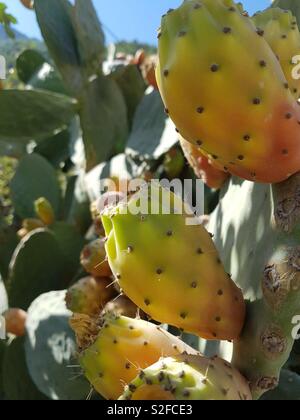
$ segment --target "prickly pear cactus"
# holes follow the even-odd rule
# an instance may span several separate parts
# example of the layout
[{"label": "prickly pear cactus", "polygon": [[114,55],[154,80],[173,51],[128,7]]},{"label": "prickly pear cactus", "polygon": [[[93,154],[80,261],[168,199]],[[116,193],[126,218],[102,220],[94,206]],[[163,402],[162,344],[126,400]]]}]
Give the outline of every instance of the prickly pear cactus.
[{"label": "prickly pear cactus", "polygon": [[124,385],[132,381],[141,369],[145,368],[156,362],[162,355],[175,356],[184,352],[193,354],[197,352],[183,342],[160,327],[146,321],[111,314],[107,314],[101,319],[75,315],[71,320],[71,326],[75,330],[80,351],[79,361],[86,376],[95,390],[107,399],[117,399],[123,392]]},{"label": "prickly pear cactus", "polygon": [[212,216],[209,227],[215,235],[216,245],[224,261],[226,269],[230,271],[242,289],[248,302],[246,322],[242,335],[234,344],[233,364],[249,381],[254,398],[258,398],[264,393],[278,385],[280,371],[287,361],[294,343],[293,332],[295,330],[294,317],[300,314],[299,235],[299,221],[298,196],[300,175],[298,174],[283,183],[272,186],[255,184],[247,181],[243,182],[233,178],[223,191],[220,203]]},{"label": "prickly pear cactus", "polygon": [[262,30],[258,30],[249,16],[240,9],[233,1],[221,0],[187,0],[177,10],[171,10],[163,17],[158,36],[159,40],[159,64],[157,68],[158,85],[167,111],[183,138],[197,146],[226,170],[245,179],[258,182],[281,182],[300,169],[299,131],[300,109],[293,97],[282,69],[275,55],[264,38]]},{"label": "prickly pear cactus", "polygon": [[27,334],[25,343],[26,359],[31,378],[41,392],[53,400],[85,400],[88,396],[90,392],[90,388],[82,373],[81,369],[76,360],[76,346],[74,336],[70,328],[68,323],[71,313],[66,309],[65,302],[65,291],[47,293],[40,296],[33,302],[28,311],[27,328]]},{"label": "prickly pear cactus", "polygon": [[126,387],[124,393],[119,400],[252,400],[251,392],[245,378],[229,364],[223,360],[218,358],[209,359],[201,356],[182,355],[171,358],[163,358],[155,364],[141,371],[137,378]]},{"label": "prickly pear cactus", "polygon": [[[103,213],[102,220],[107,235],[106,248],[109,262],[114,275],[125,294],[145,312],[155,320],[173,325],[185,331],[196,334],[208,339],[220,339],[231,340],[238,337],[243,327],[245,312],[244,299],[240,291],[225,271],[210,235],[196,219],[191,217],[198,224],[190,227],[186,223],[188,216],[186,212],[179,214],[185,207],[180,198],[156,184],[152,184],[152,188],[144,188],[126,203],[122,203],[116,207],[106,209]],[[150,192],[153,198],[151,205],[156,207],[156,214],[143,214],[141,203],[147,199]],[[165,214],[164,202],[172,203],[171,214]]]}]

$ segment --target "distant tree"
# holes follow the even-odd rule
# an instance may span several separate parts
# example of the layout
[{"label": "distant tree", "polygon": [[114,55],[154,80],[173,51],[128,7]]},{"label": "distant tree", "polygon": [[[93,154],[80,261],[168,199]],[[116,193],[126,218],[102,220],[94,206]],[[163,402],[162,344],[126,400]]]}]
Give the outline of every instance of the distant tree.
[{"label": "distant tree", "polygon": [[126,41],[121,41],[117,43],[116,42],[117,52],[123,52],[127,54],[131,54],[134,55],[136,51],[140,49],[144,49],[145,50],[147,54],[155,54],[157,51],[156,47],[149,44],[143,43],[141,43],[136,40],[130,42]]},{"label": "distant tree", "polygon": [[9,37],[14,38],[14,33],[10,25],[13,24],[17,23],[17,21],[14,16],[10,15],[12,14],[7,13],[7,7],[5,3],[1,2],[0,3],[0,24],[4,26],[6,32]]}]

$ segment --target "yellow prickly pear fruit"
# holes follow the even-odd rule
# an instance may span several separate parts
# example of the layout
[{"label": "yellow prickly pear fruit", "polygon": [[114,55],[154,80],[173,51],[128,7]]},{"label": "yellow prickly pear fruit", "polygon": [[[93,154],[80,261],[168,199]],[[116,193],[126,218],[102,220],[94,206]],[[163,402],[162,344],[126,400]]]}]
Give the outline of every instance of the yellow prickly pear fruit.
[{"label": "yellow prickly pear fruit", "polygon": [[252,18],[258,29],[264,31],[264,37],[276,55],[282,67],[290,89],[297,100],[300,95],[300,80],[299,76],[295,74],[296,69],[296,65],[299,61],[300,47],[300,34],[296,17],[293,16],[292,12],[278,8],[269,8],[264,11],[256,14]]},{"label": "yellow prickly pear fruit", "polygon": [[199,355],[181,355],[176,357],[163,358],[158,362],[142,371],[140,375],[126,387],[124,394],[118,399],[122,400],[252,400],[251,392],[245,378],[228,363],[218,357],[210,359]]},{"label": "yellow prickly pear fruit", "polygon": [[36,214],[43,223],[48,226],[54,223],[55,221],[55,216],[54,211],[51,204],[46,198],[42,197],[38,199],[37,199],[34,204]]},{"label": "yellow prickly pear fruit", "polygon": [[116,400],[123,393],[125,385],[129,383],[138,375],[140,371],[156,362],[162,355],[175,356],[184,352],[195,355],[195,351],[180,340],[161,328],[149,322],[138,319],[133,319],[106,313],[103,318],[97,320],[84,316],[75,315],[70,322],[77,335],[78,344],[81,350],[79,357],[79,361],[87,378],[96,391],[100,393],[106,399]]},{"label": "yellow prickly pear fruit", "polygon": [[[181,199],[158,185],[152,183],[150,188],[143,188],[126,202],[120,203],[117,207],[107,208],[102,215],[102,220],[107,236],[106,249],[110,266],[124,293],[139,307],[152,318],[160,322],[169,324],[207,339],[232,340],[238,338],[244,325],[245,313],[245,302],[241,291],[225,271],[217,250],[210,235],[195,217],[189,217],[191,225],[186,223],[188,217]],[[154,214],[145,214],[139,209],[141,201],[148,200],[151,192],[151,206],[155,210]],[[164,204],[170,202],[170,209]]]}]

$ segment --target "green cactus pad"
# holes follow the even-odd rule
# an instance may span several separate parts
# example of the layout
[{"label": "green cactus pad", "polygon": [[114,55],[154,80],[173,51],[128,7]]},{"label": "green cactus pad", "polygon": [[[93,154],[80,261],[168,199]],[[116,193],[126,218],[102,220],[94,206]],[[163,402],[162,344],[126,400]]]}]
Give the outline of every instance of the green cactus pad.
[{"label": "green cactus pad", "polygon": [[75,338],[70,328],[68,323],[71,313],[66,309],[65,302],[65,291],[59,292],[51,292],[40,296],[33,302],[28,311],[28,317],[26,326],[27,332],[25,347],[27,364],[31,376],[38,389],[50,398],[54,400],[85,400],[88,396],[90,391],[90,387],[83,376],[76,360],[76,349]]},{"label": "green cactus pad", "polygon": [[17,338],[8,344],[5,350],[3,362],[3,384],[5,399],[12,400],[45,400],[47,399],[45,395],[39,391],[33,382],[29,374],[25,358],[24,342],[24,338]]},{"label": "green cactus pad", "polygon": [[31,154],[24,157],[19,164],[10,185],[12,201],[17,215],[23,219],[30,218],[35,216],[34,201],[44,196],[51,204],[56,215],[58,214],[60,204],[61,196],[60,188],[56,173],[53,167],[41,156],[35,154]]},{"label": "green cactus pad", "polygon": [[20,243],[16,249],[10,265],[10,272],[7,289],[8,287],[9,302],[11,307],[18,307],[26,310],[33,300],[42,293],[55,289],[64,289],[70,280],[69,273],[65,258],[61,251],[59,244],[54,234],[47,230],[43,229],[38,229],[26,236]]}]

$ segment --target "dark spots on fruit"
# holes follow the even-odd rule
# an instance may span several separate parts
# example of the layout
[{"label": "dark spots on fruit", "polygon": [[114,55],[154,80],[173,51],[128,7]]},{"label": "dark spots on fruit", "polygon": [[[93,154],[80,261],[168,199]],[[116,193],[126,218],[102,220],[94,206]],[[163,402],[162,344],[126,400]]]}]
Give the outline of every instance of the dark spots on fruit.
[{"label": "dark spots on fruit", "polygon": [[238,160],[243,161],[244,160],[244,156],[243,155],[239,155],[238,158]]},{"label": "dark spots on fruit", "polygon": [[223,33],[226,34],[230,34],[232,31],[233,30],[229,27],[224,27],[223,29]]},{"label": "dark spots on fruit", "polygon": [[142,222],[146,221],[146,216],[142,215],[141,214],[140,219]]},{"label": "dark spots on fruit", "polygon": [[177,128],[175,128],[175,130],[178,134],[179,133],[179,129]]},{"label": "dark spots on fruit", "polygon": [[219,159],[218,158],[218,156],[216,155],[212,155],[212,158],[215,160]]},{"label": "dark spots on fruit", "polygon": [[228,167],[224,166],[224,168],[223,168],[225,172],[228,172]]},{"label": "dark spots on fruit", "polygon": [[243,140],[246,141],[250,141],[251,140],[251,136],[248,134],[247,134],[243,136]]},{"label": "dark spots on fruit", "polygon": [[260,29],[261,28],[257,28],[256,32],[259,36],[263,36],[264,34],[264,30]]},{"label": "dark spots on fruit", "polygon": [[292,113],[289,112],[285,114],[285,118],[289,120],[290,119],[293,117]]},{"label": "dark spots on fruit", "polygon": [[182,319],[186,319],[187,317],[187,313],[186,312],[182,312],[181,311],[180,316]]},{"label": "dark spots on fruit", "polygon": [[130,363],[126,363],[125,365],[125,369],[128,370],[131,368],[131,367]]},{"label": "dark spots on fruit", "polygon": [[113,344],[118,344],[118,343],[117,339],[114,339],[113,342]]},{"label": "dark spots on fruit", "polygon": [[168,116],[169,114],[169,109],[167,108],[165,108],[165,112]]},{"label": "dark spots on fruit", "polygon": [[289,89],[289,86],[287,82],[284,83],[284,88],[287,89]]},{"label": "dark spots on fruit", "polygon": [[168,231],[167,232],[167,236],[169,237],[173,236],[173,232],[174,231],[170,230]]},{"label": "dark spots on fruit", "polygon": [[239,299],[236,295],[235,300],[235,302],[239,302]]},{"label": "dark spots on fruit", "polygon": [[165,69],[167,70],[164,70],[163,75],[166,77],[170,76],[169,75],[169,70]]},{"label": "dark spots on fruit", "polygon": [[131,330],[134,330],[134,327],[133,326],[129,326],[130,331]]},{"label": "dark spots on fruit", "polygon": [[187,32],[185,31],[181,31],[178,33],[178,37],[182,37],[186,36]]},{"label": "dark spots on fruit", "polygon": [[220,321],[221,323],[221,317],[219,316],[218,315],[215,319],[215,321],[219,323]]},{"label": "dark spots on fruit", "polygon": [[202,248],[198,248],[197,251],[196,251],[198,255],[202,255],[203,253],[203,252]]},{"label": "dark spots on fruit", "polygon": [[[212,335],[214,338],[217,338],[217,333],[213,332]],[[215,366],[211,366],[209,367],[213,367]]]},{"label": "dark spots on fruit", "polygon": [[195,9],[193,10],[197,10],[201,8],[202,6],[202,5],[198,3],[196,4],[195,4],[193,8]]},{"label": "dark spots on fruit", "polygon": [[196,143],[198,146],[202,146],[203,145],[203,141],[199,140],[197,140]]},{"label": "dark spots on fruit", "polygon": [[134,250],[133,246],[128,246],[127,251],[128,253],[132,253]]},{"label": "dark spots on fruit", "polygon": [[215,63],[216,64],[212,64],[210,68],[211,71],[213,72],[217,72],[220,68],[220,66],[219,65]]},{"label": "dark spots on fruit", "polygon": [[200,106],[199,106],[196,111],[198,112],[196,113],[202,114],[204,111],[204,107]]},{"label": "dark spots on fruit", "polygon": [[178,349],[177,345],[173,344],[172,346],[174,350],[178,350]]},{"label": "dark spots on fruit", "polygon": [[295,87],[293,90],[294,93],[297,93],[298,91],[297,87],[296,89]]},{"label": "dark spots on fruit", "polygon": [[228,8],[228,11],[231,12],[235,12],[236,11],[235,7],[232,6]]},{"label": "dark spots on fruit", "polygon": [[287,149],[283,149],[282,152],[283,155],[288,155],[288,150]]},{"label": "dark spots on fruit", "polygon": [[218,290],[217,294],[219,295],[217,296],[223,296],[224,294],[223,290],[219,289],[221,290]]},{"label": "dark spots on fruit", "polygon": [[184,390],[182,394],[183,396],[183,397],[187,398],[190,397],[190,391],[186,390]]},{"label": "dark spots on fruit", "polygon": [[142,369],[139,374],[139,378],[142,379],[146,378],[145,377],[145,373]]},{"label": "dark spots on fruit", "polygon": [[135,392],[137,388],[136,387],[134,384],[129,384],[129,386],[128,387],[131,392]]},{"label": "dark spots on fruit", "polygon": [[160,268],[159,267],[156,271],[157,276],[158,275],[161,275],[163,272],[164,271]]},{"label": "dark spots on fruit", "polygon": [[150,300],[149,299],[145,299],[144,302],[146,306],[149,306],[150,304]]},{"label": "dark spots on fruit", "polygon": [[256,173],[255,172],[251,172],[250,175],[252,178],[256,178]]},{"label": "dark spots on fruit", "polygon": [[151,384],[152,386],[153,382],[150,378],[146,378],[145,383],[146,381],[146,384],[150,386]]},{"label": "dark spots on fruit", "polygon": [[99,373],[98,376],[100,379],[103,378],[104,374],[103,376],[103,373]]},{"label": "dark spots on fruit", "polygon": [[260,98],[254,98],[253,101],[254,106],[255,105],[259,105],[261,102]]},{"label": "dark spots on fruit", "polygon": [[221,265],[222,263],[221,259],[218,257],[217,256],[217,261],[216,259],[217,264]]},{"label": "dark spots on fruit", "polygon": [[196,283],[198,282],[192,282],[191,284],[191,288],[196,289],[198,284]]},{"label": "dark spots on fruit", "polygon": [[160,372],[158,376],[158,380],[159,382],[163,382],[165,378],[165,374],[162,372]]},{"label": "dark spots on fruit", "polygon": [[286,39],[287,37],[286,33],[285,35],[284,33],[281,37],[282,39]]},{"label": "dark spots on fruit", "polygon": [[214,234],[213,234],[209,232],[210,237],[213,238],[214,238]]},{"label": "dark spots on fruit", "polygon": [[120,280],[121,278],[121,274],[117,273],[116,276],[117,280]]},{"label": "dark spots on fruit", "polygon": [[222,389],[221,391],[224,396],[227,396],[229,392],[229,390],[227,389]]},{"label": "dark spots on fruit", "polygon": [[185,371],[183,371],[179,374],[179,378],[183,379],[184,378],[186,374]]},{"label": "dark spots on fruit", "polygon": [[207,385],[208,384],[208,380],[207,379],[203,379],[202,382],[203,385]]},{"label": "dark spots on fruit", "polygon": [[148,341],[144,341],[144,346],[148,346],[149,342],[148,344]]},{"label": "dark spots on fruit", "polygon": [[265,60],[261,60],[259,63],[262,68],[263,66],[263,68],[267,66],[267,64]]}]

